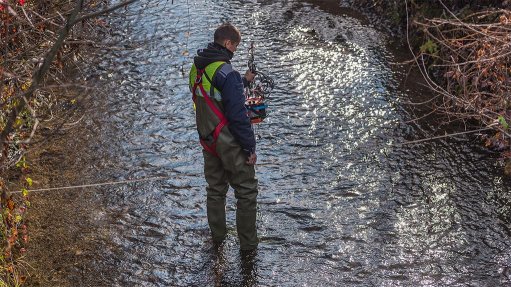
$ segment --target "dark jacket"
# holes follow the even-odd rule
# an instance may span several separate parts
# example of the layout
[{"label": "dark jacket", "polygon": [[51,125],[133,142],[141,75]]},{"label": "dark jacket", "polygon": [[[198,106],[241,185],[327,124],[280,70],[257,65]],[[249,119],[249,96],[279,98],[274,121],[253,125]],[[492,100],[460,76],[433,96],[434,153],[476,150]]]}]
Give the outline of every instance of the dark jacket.
[{"label": "dark jacket", "polygon": [[222,67],[215,75],[212,81],[214,87],[221,92],[221,95],[224,114],[229,122],[228,128],[232,135],[238,142],[247,155],[255,152],[256,143],[254,133],[245,105],[244,87],[247,83],[245,79],[241,77],[240,73],[234,70],[231,65],[230,62],[234,54],[224,47],[216,43],[210,43],[206,49],[198,50],[197,55],[194,59],[195,66],[199,69],[203,69],[208,65],[217,61],[225,61],[226,63]]}]

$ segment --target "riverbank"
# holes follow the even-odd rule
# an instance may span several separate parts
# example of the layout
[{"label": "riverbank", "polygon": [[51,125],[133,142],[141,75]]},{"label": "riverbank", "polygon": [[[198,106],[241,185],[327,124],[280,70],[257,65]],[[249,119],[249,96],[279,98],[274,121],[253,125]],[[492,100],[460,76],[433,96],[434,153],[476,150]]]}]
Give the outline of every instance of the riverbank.
[{"label": "riverbank", "polygon": [[[448,11],[452,11],[456,15],[467,15],[471,13],[491,9],[507,9],[511,8],[511,4],[509,1],[495,0],[474,1],[448,0],[423,1],[419,0],[406,1],[389,1],[367,0],[341,0],[341,7],[350,7],[358,10],[366,14],[371,21],[405,42],[405,38],[407,25],[411,25],[412,30],[409,34],[412,36],[423,34],[414,28],[412,20],[417,19],[447,17],[452,17]],[[419,40],[417,44],[422,43]]]},{"label": "riverbank", "polygon": [[[63,249],[34,248],[31,244],[32,240],[39,243],[54,240],[62,243],[78,234],[72,226],[79,226],[81,221],[68,221],[68,216],[84,206],[80,205],[73,206],[73,200],[57,201],[53,198],[47,201],[38,199],[30,190],[42,186],[66,184],[66,179],[76,183],[70,163],[63,167],[65,155],[73,151],[80,152],[80,144],[70,139],[79,135],[84,125],[80,124],[87,116],[90,98],[99,95],[93,92],[95,87],[85,80],[82,72],[85,66],[94,64],[87,61],[87,56],[96,46],[98,35],[105,32],[105,23],[97,17],[123,7],[135,1],[126,1],[111,7],[108,1],[84,3],[79,1],[73,4],[68,1],[12,1],[0,3],[0,67],[0,90],[1,94],[0,125],[1,131],[0,180],[2,217],[1,222],[2,235],[0,245],[0,286],[38,285],[30,275],[34,275],[33,266],[43,266],[54,256],[62,256]],[[41,264],[33,264],[38,257],[37,250],[43,251]],[[57,286],[55,282],[47,280],[41,286]],[[61,231],[54,230],[63,221],[66,225],[60,225]],[[66,216],[58,217],[62,208]],[[48,211],[57,217],[48,218]],[[74,207],[63,208],[63,203]],[[44,275],[54,277],[50,271]],[[46,230],[40,238],[40,230]],[[49,169],[53,173],[45,174]]]},{"label": "riverbank", "polygon": [[52,92],[41,88],[46,83],[58,83],[62,77],[63,64],[70,50],[65,48],[56,50],[49,49],[55,37],[65,24],[65,19],[53,17],[58,13],[73,8],[65,1],[55,1],[51,4],[28,1],[3,1],[0,5],[0,54],[1,58],[0,79],[1,104],[0,115],[0,150],[0,154],[1,226],[2,235],[0,245],[0,285],[5,286],[20,286],[26,282],[31,267],[24,261],[29,249],[30,229],[26,215],[31,206],[30,190],[34,183],[32,176],[32,164],[25,154],[33,147],[32,141],[35,137],[36,132],[48,118],[48,113],[52,113],[59,101]]},{"label": "riverbank", "polygon": [[465,131],[485,129],[480,141],[484,146],[500,153],[500,158],[505,174],[511,175],[511,106],[508,96],[511,91],[511,81],[509,77],[511,61],[511,56],[508,52],[511,48],[511,1],[460,1],[456,0],[438,1],[396,1],[348,0],[342,4],[365,12],[373,23],[383,23],[382,27],[392,33],[398,41],[409,47],[413,60],[409,62],[422,74],[425,82],[434,93],[431,98],[423,100],[421,105],[429,107],[432,114],[440,116],[438,128],[454,123],[464,127]]}]

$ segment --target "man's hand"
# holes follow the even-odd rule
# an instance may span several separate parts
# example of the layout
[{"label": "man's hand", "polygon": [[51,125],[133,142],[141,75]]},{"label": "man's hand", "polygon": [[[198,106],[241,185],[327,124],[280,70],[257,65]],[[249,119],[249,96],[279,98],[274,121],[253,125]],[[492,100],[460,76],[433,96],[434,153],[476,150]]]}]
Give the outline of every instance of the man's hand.
[{"label": "man's hand", "polygon": [[255,153],[251,153],[246,162],[247,165],[255,165],[257,161],[257,155]]},{"label": "man's hand", "polygon": [[256,75],[256,73],[251,72],[253,71],[247,70],[244,77],[245,77],[245,79],[249,82],[253,81]]}]

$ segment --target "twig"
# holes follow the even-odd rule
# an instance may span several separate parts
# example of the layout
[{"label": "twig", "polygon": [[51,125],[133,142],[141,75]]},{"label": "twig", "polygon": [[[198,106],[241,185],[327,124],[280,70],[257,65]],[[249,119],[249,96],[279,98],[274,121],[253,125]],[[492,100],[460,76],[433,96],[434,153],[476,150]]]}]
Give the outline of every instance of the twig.
[{"label": "twig", "polygon": [[401,143],[396,143],[396,145],[403,145],[414,144],[429,141],[439,139],[461,135],[479,132],[491,130],[493,129],[492,127],[488,126],[488,127],[480,129],[469,131],[461,132],[450,134],[445,135],[441,136],[438,136],[427,138],[411,141],[409,141]]},{"label": "twig", "polygon": [[[39,86],[48,71],[53,60],[56,56],[58,51],[61,47],[70,30],[71,30],[72,24],[80,11],[83,4],[84,0],[77,0],[76,5],[65,26],[59,33],[59,37],[47,54],[40,68],[36,70],[32,78],[32,83],[28,90],[21,95],[29,99],[32,97],[35,91]],[[25,106],[25,101],[20,101],[10,112],[6,125],[0,134],[0,151],[4,151],[7,143],[6,140],[9,134],[12,132],[16,118],[21,111]],[[3,156],[0,160],[0,168],[3,168],[3,163],[7,156]]]},{"label": "twig", "polygon": [[140,1],[138,0],[129,0],[124,2],[123,2],[108,8],[101,11],[96,12],[85,15],[78,18],[73,21],[73,24],[83,21],[90,18],[96,17],[101,15],[106,14],[110,12],[129,5],[135,2]]}]

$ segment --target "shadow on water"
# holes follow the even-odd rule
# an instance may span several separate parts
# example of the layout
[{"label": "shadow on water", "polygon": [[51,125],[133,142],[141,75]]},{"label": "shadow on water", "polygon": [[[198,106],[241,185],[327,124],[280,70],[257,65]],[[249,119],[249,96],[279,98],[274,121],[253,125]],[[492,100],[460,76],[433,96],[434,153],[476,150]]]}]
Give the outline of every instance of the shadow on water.
[{"label": "shadow on water", "polygon": [[[203,282],[204,285],[223,286],[258,286],[257,263],[258,259],[257,251],[240,251],[234,262],[230,262],[229,258],[228,258],[223,246],[214,246],[211,251],[211,257],[210,262],[212,262],[212,266],[208,266],[213,272],[211,282]],[[202,280],[201,278],[197,278],[196,284]],[[231,270],[236,270],[235,274],[229,271]]]},{"label": "shadow on water", "polygon": [[[441,140],[408,146],[395,144],[422,136],[427,127],[408,125],[402,102],[417,95],[399,85],[405,74],[388,66],[396,58],[388,48],[386,37],[353,10],[337,8],[323,0],[319,6],[300,1],[142,1],[117,15],[111,22],[113,47],[96,56],[100,64],[87,72],[90,78],[101,83],[105,96],[98,97],[89,124],[95,128],[74,139],[84,151],[93,147],[100,148],[99,156],[92,157],[73,152],[69,160],[82,162],[73,179],[122,179],[161,175],[170,176],[170,180],[101,188],[89,195],[78,213],[84,222],[71,221],[81,227],[82,239],[63,241],[65,247],[93,242],[80,256],[86,263],[75,265],[57,260],[47,267],[63,286],[247,286],[478,286],[510,284],[511,252],[509,246],[509,186],[488,154],[467,138]],[[242,29],[243,41],[233,65],[243,71],[250,41],[256,41],[258,67],[274,77],[277,85],[270,100],[270,115],[265,123],[257,126],[259,163],[257,169],[260,185],[258,225],[261,242],[257,255],[240,254],[234,224],[235,203],[231,195],[227,204],[229,227],[227,240],[220,250],[212,246],[207,225],[202,160],[187,83],[187,73],[195,50],[208,43],[214,30],[221,21],[231,21]],[[79,199],[86,189],[69,194]],[[59,203],[62,199],[56,196],[45,200]],[[42,238],[47,231],[37,230]]]}]

